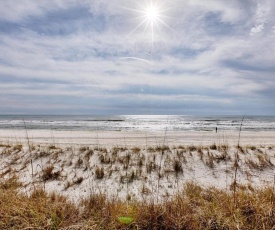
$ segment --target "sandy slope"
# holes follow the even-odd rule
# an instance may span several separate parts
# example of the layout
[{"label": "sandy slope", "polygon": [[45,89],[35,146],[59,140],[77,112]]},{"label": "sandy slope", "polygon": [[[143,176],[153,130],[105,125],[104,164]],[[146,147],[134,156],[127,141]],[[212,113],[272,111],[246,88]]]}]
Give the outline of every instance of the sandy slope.
[{"label": "sandy slope", "polygon": [[[0,178],[10,177],[14,173],[18,175],[24,186],[22,190],[27,192],[35,187],[41,186],[48,191],[58,191],[76,201],[92,193],[104,193],[110,196],[114,196],[124,199],[147,199],[162,200],[168,198],[181,189],[184,183],[191,180],[205,186],[213,186],[229,190],[234,180],[234,173],[237,163],[237,183],[250,187],[273,185],[274,181],[275,149],[273,132],[241,132],[241,142],[242,148],[237,148],[238,132],[221,132],[217,134],[213,132],[166,133],[112,132],[73,132],[27,131],[1,131],[0,139]],[[28,135],[30,146],[26,143],[26,135]]]}]

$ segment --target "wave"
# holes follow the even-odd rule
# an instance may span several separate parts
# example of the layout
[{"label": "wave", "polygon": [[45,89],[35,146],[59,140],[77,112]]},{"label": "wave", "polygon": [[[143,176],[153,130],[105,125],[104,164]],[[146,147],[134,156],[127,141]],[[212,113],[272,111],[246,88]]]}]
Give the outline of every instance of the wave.
[{"label": "wave", "polygon": [[[237,130],[240,126],[242,117],[234,116],[236,117],[227,117],[219,116],[211,118],[207,117],[185,116],[175,116],[177,115],[169,116],[132,116],[129,115],[125,116],[50,116],[28,116],[24,121],[21,116],[0,116],[0,129],[23,129],[27,126],[27,129],[64,130],[122,130],[133,131],[137,130],[152,131],[185,131],[189,130],[193,131],[214,130],[217,126],[219,130]],[[275,130],[275,117],[249,117],[244,119],[242,129],[247,130],[263,131],[268,130]]]}]

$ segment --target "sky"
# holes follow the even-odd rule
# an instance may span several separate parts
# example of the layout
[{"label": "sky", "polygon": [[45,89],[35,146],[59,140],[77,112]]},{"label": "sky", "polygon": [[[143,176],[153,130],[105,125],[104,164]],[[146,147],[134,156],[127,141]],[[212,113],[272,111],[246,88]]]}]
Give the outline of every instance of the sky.
[{"label": "sky", "polygon": [[0,114],[164,114],[209,115],[275,115],[275,0],[269,0],[111,0],[0,0]]}]

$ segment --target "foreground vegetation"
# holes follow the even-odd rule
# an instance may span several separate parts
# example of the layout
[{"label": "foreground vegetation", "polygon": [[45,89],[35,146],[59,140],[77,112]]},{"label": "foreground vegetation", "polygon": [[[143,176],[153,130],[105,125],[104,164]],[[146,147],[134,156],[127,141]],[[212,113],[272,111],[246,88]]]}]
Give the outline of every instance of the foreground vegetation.
[{"label": "foreground vegetation", "polygon": [[237,186],[236,192],[220,190],[213,188],[205,189],[191,182],[185,184],[184,190],[169,201],[163,202],[160,204],[154,204],[150,201],[146,202],[123,202],[116,199],[108,199],[103,195],[92,195],[88,198],[79,202],[78,204],[74,204],[64,197],[55,193],[47,193],[41,188],[34,188],[31,194],[26,194],[19,191],[22,187],[16,176],[1,181],[0,186],[0,229],[190,229],[194,230],[199,229],[274,229],[275,223],[275,200],[273,188],[254,189],[250,187]]}]

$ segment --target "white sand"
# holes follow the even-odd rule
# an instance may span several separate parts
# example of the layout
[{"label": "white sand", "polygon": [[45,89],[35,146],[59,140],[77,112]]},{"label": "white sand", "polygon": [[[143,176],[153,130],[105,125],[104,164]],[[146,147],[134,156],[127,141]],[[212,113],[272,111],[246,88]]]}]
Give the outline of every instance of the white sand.
[{"label": "white sand", "polygon": [[[76,145],[126,146],[142,146],[163,145],[163,144],[171,146],[176,145],[209,145],[214,143],[218,144],[225,143],[232,145],[237,145],[239,138],[239,131],[220,131],[217,133],[209,131],[200,131],[156,132],[132,131],[66,131],[44,130],[19,130],[1,130],[0,132],[0,142],[8,143],[26,143],[28,138],[31,143],[42,144]],[[260,131],[262,132],[241,131],[240,144],[245,145],[271,145],[275,144],[275,131]]]},{"label": "white sand", "polygon": [[[234,166],[236,154],[238,155],[237,183],[258,187],[267,185],[272,186],[274,182],[275,148],[275,132],[241,132],[240,145],[245,147],[243,153],[236,148],[239,137],[239,132],[226,131],[222,132],[169,132],[165,133],[157,132],[152,133],[138,132],[95,132],[27,130],[0,130],[0,178],[6,178],[16,173],[25,186],[21,189],[25,192],[31,191],[35,187],[42,186],[47,191],[57,191],[76,201],[93,193],[103,193],[109,196],[114,196],[124,199],[128,197],[132,199],[161,201],[171,197],[180,190],[186,182],[193,181],[203,186],[213,186],[225,189],[229,189],[234,180]],[[170,149],[152,151],[148,146],[161,146],[169,144]],[[47,179],[43,178],[44,173],[49,166],[54,168],[50,174],[54,178]],[[210,149],[209,146],[215,143],[217,146],[228,145],[228,149]],[[103,169],[104,175],[102,179],[97,179],[96,172],[98,168]],[[199,147],[192,151],[187,147],[192,145],[208,147],[199,152]],[[176,160],[183,171],[176,174],[175,168]],[[136,153],[132,146],[139,146],[141,150]],[[125,148],[116,151],[112,148],[118,146]],[[32,149],[29,151],[27,136]],[[18,148],[18,144],[23,144],[23,149]],[[80,150],[81,145],[89,148]],[[186,145],[184,149],[179,145]]]}]

